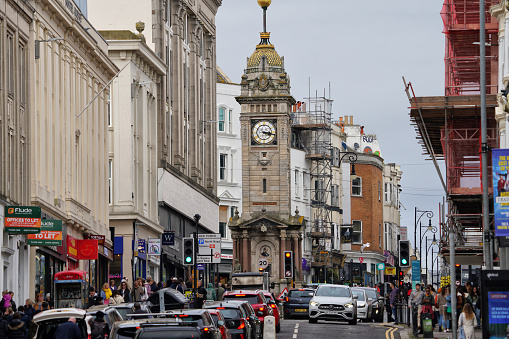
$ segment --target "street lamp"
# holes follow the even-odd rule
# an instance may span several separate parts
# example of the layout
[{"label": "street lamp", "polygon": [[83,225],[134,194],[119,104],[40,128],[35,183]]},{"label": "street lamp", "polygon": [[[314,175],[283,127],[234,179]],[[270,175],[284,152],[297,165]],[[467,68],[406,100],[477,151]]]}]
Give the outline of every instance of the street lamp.
[{"label": "street lamp", "polygon": [[[425,241],[426,251],[426,285],[427,285],[428,267],[428,255],[429,249],[432,249],[432,259],[433,257],[433,251],[432,247],[435,245],[437,245],[437,241],[435,235],[436,234],[433,234],[433,238],[431,243],[429,247],[427,247],[428,242],[428,238],[426,236],[426,243]],[[431,269],[433,273],[433,261],[432,263]],[[433,281],[433,276],[431,280]]]},{"label": "street lamp", "polygon": [[[419,223],[420,230],[419,228],[420,238],[419,254],[422,258],[422,244],[423,238],[426,234],[429,231],[434,234],[438,231],[437,227],[431,225],[431,219],[430,217],[428,226],[423,226],[420,224]],[[425,232],[421,235],[422,231],[422,228],[426,228]],[[435,242],[436,244],[436,239]]]},{"label": "street lamp", "polygon": [[[442,253],[438,252],[436,257],[432,260],[432,273],[433,271],[434,263],[436,260],[437,264],[436,263],[437,271],[437,275],[436,273],[437,279],[437,288],[439,285],[440,281],[439,276],[440,278],[440,272],[438,272],[439,266],[439,259],[443,257]],[[433,278],[433,275],[432,276]]]},{"label": "street lamp", "polygon": [[[419,224],[419,232],[422,226],[420,223],[422,217],[426,215],[426,216],[429,220],[429,226],[431,226],[431,219],[434,215],[432,211],[424,211],[418,210],[416,206],[414,209],[414,247],[416,251],[417,249],[417,229]],[[419,252],[419,255],[421,255],[421,252]],[[420,238],[421,236],[421,232],[418,233],[420,233]]]}]

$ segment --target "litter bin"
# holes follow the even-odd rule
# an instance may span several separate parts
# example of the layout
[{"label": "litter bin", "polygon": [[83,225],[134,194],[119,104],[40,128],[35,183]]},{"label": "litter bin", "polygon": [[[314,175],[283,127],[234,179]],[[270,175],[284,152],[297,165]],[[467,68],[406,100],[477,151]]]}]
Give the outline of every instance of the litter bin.
[{"label": "litter bin", "polygon": [[433,333],[432,315],[429,313],[422,313],[421,316],[421,324],[423,332],[423,338],[434,338]]}]

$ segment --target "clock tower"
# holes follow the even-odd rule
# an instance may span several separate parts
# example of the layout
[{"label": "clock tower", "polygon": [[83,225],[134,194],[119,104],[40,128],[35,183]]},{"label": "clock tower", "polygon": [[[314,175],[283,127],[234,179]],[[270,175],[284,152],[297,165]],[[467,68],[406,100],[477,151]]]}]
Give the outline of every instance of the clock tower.
[{"label": "clock tower", "polygon": [[[241,104],[240,120],[241,124],[242,154],[242,216],[236,215],[230,219],[229,225],[234,243],[234,257],[237,271],[252,272],[262,269],[270,274],[272,282],[276,283],[276,290],[281,290],[295,280],[300,281],[302,255],[301,250],[302,231],[304,227],[304,219],[296,210],[292,216],[290,196],[291,192],[290,178],[291,134],[291,109],[296,102],[290,93],[290,80],[284,69],[284,58],[279,56],[274,47],[270,42],[270,34],[266,29],[266,11],[272,0],[258,0],[259,5],[263,8],[264,20],[264,29],[260,36],[260,41],[254,52],[247,60],[247,67],[241,81],[241,95],[235,99]],[[290,276],[282,254],[286,251],[293,251],[294,264]]]}]

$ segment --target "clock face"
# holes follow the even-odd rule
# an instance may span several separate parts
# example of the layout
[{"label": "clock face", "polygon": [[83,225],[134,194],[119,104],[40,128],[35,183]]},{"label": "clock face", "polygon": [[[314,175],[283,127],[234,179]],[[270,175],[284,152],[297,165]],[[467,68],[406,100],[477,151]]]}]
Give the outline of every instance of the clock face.
[{"label": "clock face", "polygon": [[263,145],[267,144],[271,144],[275,142],[276,136],[276,127],[274,121],[264,120],[259,120],[254,123],[252,129],[252,138],[254,143]]}]

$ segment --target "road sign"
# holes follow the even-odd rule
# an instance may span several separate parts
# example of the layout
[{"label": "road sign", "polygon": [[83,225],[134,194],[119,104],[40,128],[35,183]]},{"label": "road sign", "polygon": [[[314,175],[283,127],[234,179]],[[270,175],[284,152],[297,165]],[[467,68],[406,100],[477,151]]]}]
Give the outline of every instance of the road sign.
[{"label": "road sign", "polygon": [[205,270],[205,265],[203,264],[197,264],[197,270],[205,271],[203,270]]},{"label": "road sign", "polygon": [[360,256],[359,261],[362,265],[364,259],[362,258],[364,257],[361,257]]},{"label": "road sign", "polygon": [[[212,256],[211,261],[207,261],[206,263],[221,263],[221,234],[198,234],[198,238],[199,256]],[[206,261],[197,261],[204,263]]]},{"label": "road sign", "polygon": [[400,240],[408,240],[408,236],[407,227],[400,227]]},{"label": "road sign", "polygon": [[421,276],[421,271],[420,260],[412,260],[412,281],[415,281],[420,282]]},{"label": "road sign", "polygon": [[383,263],[378,263],[377,265],[377,269],[380,271],[384,270],[385,268],[385,264]]},{"label": "road sign", "polygon": [[288,294],[288,289],[285,287],[281,293],[278,297],[277,299],[280,300],[284,300]]},{"label": "road sign", "polygon": [[386,267],[385,270],[385,275],[396,275],[396,268],[394,267]]},{"label": "road sign", "polygon": [[258,267],[263,269],[267,268],[269,263],[267,259],[265,258],[259,258],[258,261]]},{"label": "road sign", "polygon": [[457,280],[456,282],[456,286],[460,286],[461,285],[461,281]]},{"label": "road sign", "polygon": [[197,258],[196,262],[199,263],[203,264],[208,263],[212,263],[212,258],[209,256],[202,256],[198,255]]}]

